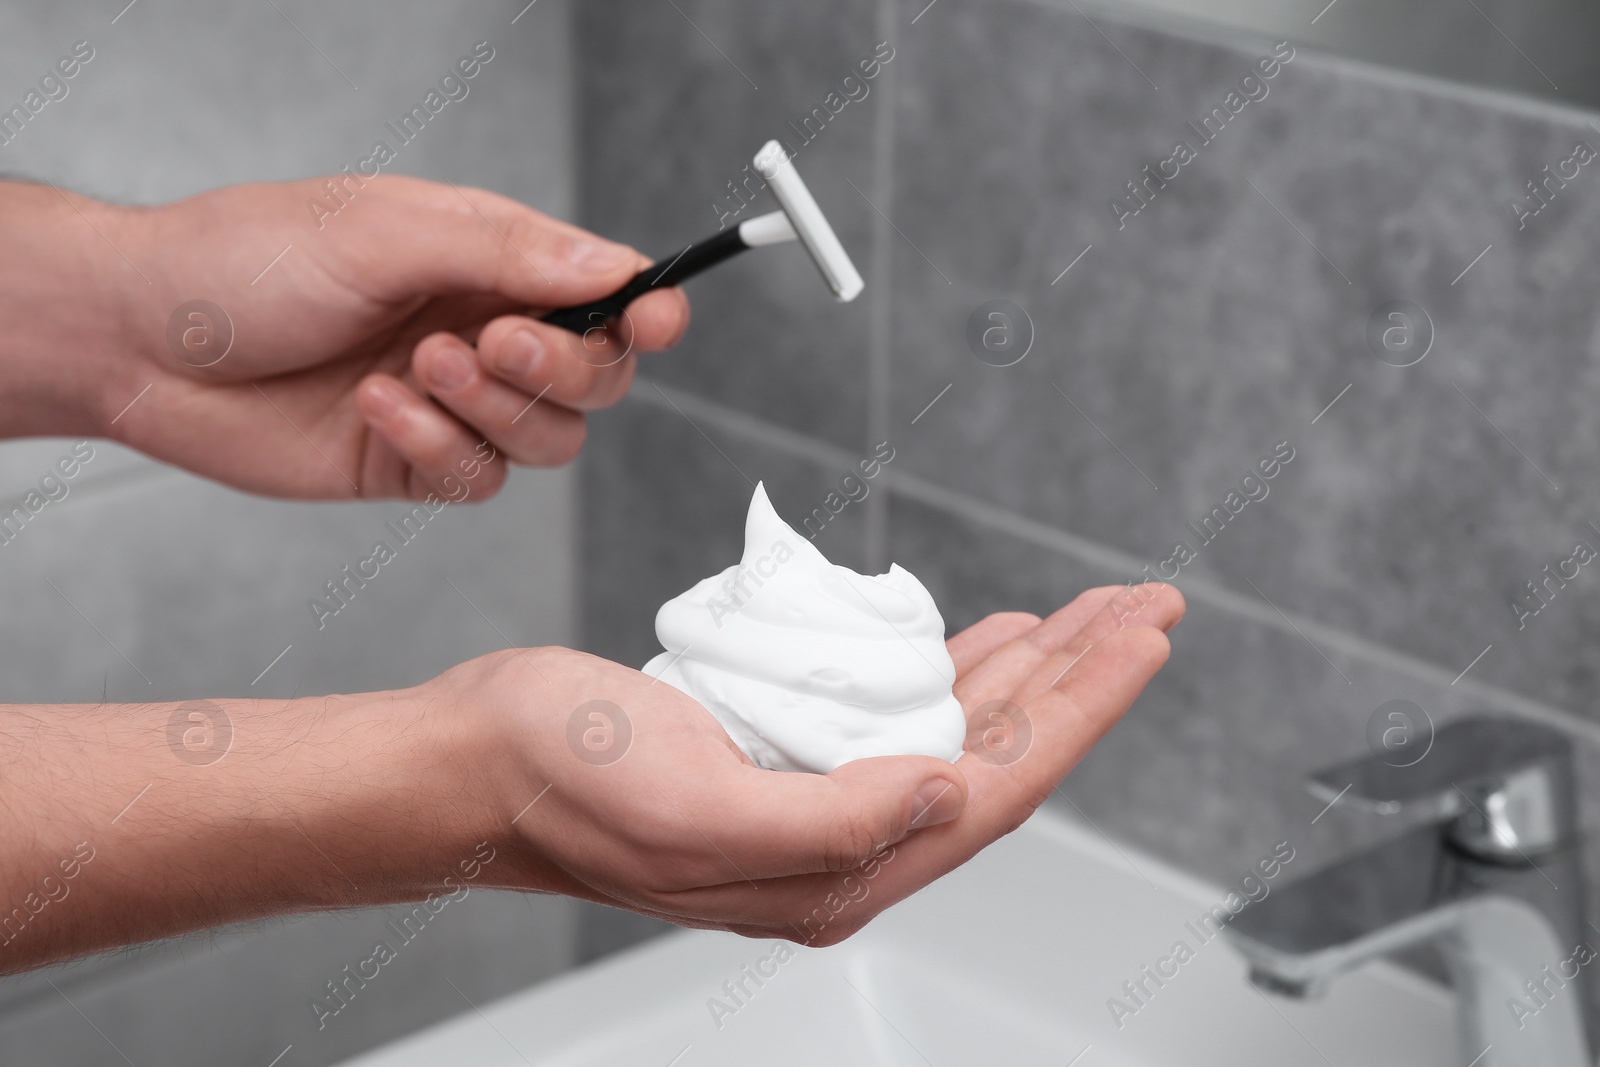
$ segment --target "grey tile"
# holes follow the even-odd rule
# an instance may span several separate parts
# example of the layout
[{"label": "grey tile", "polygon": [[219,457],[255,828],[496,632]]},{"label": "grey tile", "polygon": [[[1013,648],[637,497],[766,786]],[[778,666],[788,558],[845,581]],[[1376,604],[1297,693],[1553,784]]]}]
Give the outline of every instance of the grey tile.
[{"label": "grey tile", "polygon": [[598,904],[580,902],[576,962],[581,965],[600,959],[669,933],[680,928],[672,924],[646,916]]},{"label": "grey tile", "polygon": [[[566,0],[543,0],[512,25],[523,4],[507,0],[456,0],[450,3],[356,4],[331,14],[303,1],[220,12],[192,2],[146,0],[118,19],[72,4],[33,11],[0,46],[6,69],[42,73],[78,39],[89,39],[97,54],[73,81],[67,98],[47,106],[16,141],[0,150],[6,169],[118,200],[157,203],[234,182],[301,178],[355,164],[379,138],[395,141],[382,126],[416,103],[477,41],[488,40],[497,52],[464,99],[450,104],[420,137],[399,150],[396,171],[489,186],[559,214],[570,210]],[[155,108],[164,121],[142,121]]]},{"label": "grey tile", "polygon": [[[1303,873],[1406,825],[1339,806],[1328,812],[1303,786],[1307,774],[1367,752],[1366,724],[1379,705],[1397,699],[1414,701],[1440,726],[1474,710],[1502,713],[1445,684],[1428,684],[1376,663],[1343,657],[1336,669],[1311,642],[1291,628],[1269,626],[1193,598],[1185,618],[1172,633],[1172,658],[1130,712],[1068,777],[1061,788],[1082,813],[1109,834],[1220,881],[1234,880],[1275,841],[1289,839],[1304,856]],[[1124,577],[895,493],[890,494],[891,555],[928,585],[952,634],[995,611],[1024,610],[1047,614],[1089,587],[1119,583]],[[1585,774],[1585,820],[1600,830],[1600,776]],[[1579,737],[1583,767],[1599,767],[1600,749]]]},{"label": "grey tile", "polygon": [[[78,504],[69,496],[58,514],[47,508],[0,550],[0,599],[8,606],[1,625],[6,699],[45,702],[174,699],[221,695],[266,696],[383,689],[416,684],[466,658],[502,647],[570,642],[572,609],[570,474],[563,472],[519,472],[498,498],[479,506],[450,505],[403,540],[395,531],[412,508],[397,501],[363,504],[301,504],[251,497],[178,474],[103,492]],[[379,539],[391,545],[397,556],[320,626],[311,599],[333,606],[324,585],[370,554]],[[288,653],[257,683],[256,678],[290,645]]]},{"label": "grey tile", "polygon": [[[79,445],[82,439],[42,438],[0,442],[0,504],[7,508],[21,502],[32,491],[51,501],[49,507],[64,507],[76,494],[81,499],[84,489],[101,487],[125,475],[144,473],[153,474],[163,468],[137,452],[104,440],[87,440],[87,450]],[[62,478],[62,471],[72,471],[71,477]],[[64,490],[54,483],[64,483]]]},{"label": "grey tile", "polygon": [[[424,927],[414,921],[407,942],[392,927],[410,908],[365,909],[280,920],[179,940],[138,968],[107,972],[99,981],[71,982],[76,964],[29,976],[40,992],[0,1017],[0,1058],[19,1067],[123,1062],[192,1065],[268,1063],[293,1044],[288,1062],[310,1065],[330,1064],[558,974],[574,963],[575,902],[562,898],[479,891],[451,903]],[[338,1012],[320,1019],[310,1002],[328,996],[326,985],[371,956],[377,942],[388,943],[396,956]],[[47,975],[61,987],[60,994],[41,980]]]},{"label": "grey tile", "polygon": [[[736,563],[742,554],[744,521],[755,483],[763,483],[779,514],[798,529],[849,471],[807,460],[730,433],[675,408],[648,384],[634,390],[639,397],[594,418],[582,470],[582,621],[585,649],[637,668],[661,650],[653,628],[658,606],[703,578]],[[847,504],[812,540],[832,562],[863,570],[866,510],[873,488],[864,502]]]},{"label": "grey tile", "polygon": [[[766,139],[778,137],[794,148],[798,168],[859,269],[867,273],[872,218],[873,156],[886,80],[894,75],[899,56],[825,124],[813,120],[813,139],[803,143],[793,130],[875,52],[875,4],[861,0],[832,0],[802,8],[699,0],[671,5],[610,0],[580,6],[574,15],[579,47],[588,59],[579,69],[580,197],[584,224],[662,259],[719,230],[723,213],[737,203],[728,190]],[[680,350],[649,362],[650,374],[839,444],[855,447],[865,438],[869,302],[888,295],[868,293],[849,306],[835,303],[804,252],[791,245],[751,252],[687,286],[695,316]],[[776,208],[770,193],[762,192],[727,225]]]},{"label": "grey tile", "polygon": [[[1098,19],[1110,42],[1074,12],[1019,3],[946,0],[904,47],[892,214],[920,249],[896,248],[893,423],[902,428],[947,384],[951,391],[906,434],[906,468],[987,501],[1158,562],[1281,440],[1297,448],[1297,460],[1189,566],[1248,594],[1251,582],[1278,605],[1458,671],[1491,642],[1480,676],[1588,716],[1600,655],[1583,636],[1600,618],[1600,585],[1586,573],[1519,636],[1510,602],[1524,583],[1594,532],[1600,436],[1590,401],[1599,268],[1586,251],[1600,224],[1600,178],[1585,170],[1519,233],[1509,202],[1524,182],[1597,133],[1574,116],[1545,118],[1300,54],[1120,232],[1109,202],[1173,144],[1238,82],[1265,48],[1220,47]],[[1427,308],[1438,334],[1425,361],[1403,370],[1380,362],[1366,346],[1367,319],[1379,305],[1403,297]],[[1028,358],[1007,369],[980,364],[963,339],[969,314],[993,297],[1026,307],[1037,334]],[[1458,282],[1457,277],[1488,244],[1494,249]],[[1089,244],[1094,247],[1058,282],[1059,273]]]},{"label": "grey tile", "polygon": [[[1593,107],[1600,99],[1600,89],[1584,48],[1600,28],[1596,13],[1559,4],[1530,4],[1507,0],[1474,0],[1483,16],[1464,20],[1451,5],[1420,4],[1397,7],[1382,0],[1341,0],[1340,18],[1320,17],[1320,4],[1307,13],[1301,5],[1246,5],[1196,4],[1186,0],[1141,0],[1136,5],[1106,4],[1158,24],[1172,16],[1217,40],[1267,35],[1275,40],[1289,37],[1299,46],[1351,57],[1381,67],[1549,99],[1563,104]],[[1044,4],[1067,9],[1069,0],[1042,0]],[[1085,9],[1096,15],[1099,4]]]}]

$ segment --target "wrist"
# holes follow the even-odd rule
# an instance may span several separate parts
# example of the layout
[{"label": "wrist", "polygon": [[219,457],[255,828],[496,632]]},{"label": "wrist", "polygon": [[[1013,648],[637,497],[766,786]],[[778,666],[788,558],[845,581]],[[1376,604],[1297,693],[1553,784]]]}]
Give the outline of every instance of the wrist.
[{"label": "wrist", "polygon": [[417,736],[428,737],[418,758],[434,763],[442,788],[462,791],[457,801],[443,806],[456,840],[487,841],[516,850],[522,837],[515,822],[550,781],[549,769],[542,765],[541,749],[554,742],[534,711],[539,694],[549,691],[550,679],[562,677],[563,657],[575,654],[561,647],[508,649],[467,660],[405,693],[408,701],[420,709]]},{"label": "wrist", "polygon": [[0,810],[7,811],[10,843],[0,854],[0,900],[25,918],[25,930],[0,927],[0,973],[127,943],[286,912],[381,904],[453,895],[470,879],[484,886],[511,865],[502,860],[485,872],[506,821],[483,788],[501,747],[470,708],[442,702],[423,689],[282,701],[221,700],[117,707],[0,707],[0,732],[15,753],[0,784]]},{"label": "wrist", "polygon": [[486,883],[511,888],[548,887],[549,870],[535,831],[546,811],[530,815],[535,803],[552,803],[545,795],[557,776],[551,761],[566,758],[565,719],[544,714],[541,704],[551,691],[552,680],[568,678],[572,673],[571,657],[582,655],[563,647],[512,648],[466,661],[410,691],[410,696],[435,722],[431,729],[443,738],[428,745],[441,788],[460,791],[437,805],[451,829],[449,836],[458,850],[462,841],[487,842],[500,855]]},{"label": "wrist", "polygon": [[134,285],[146,290],[150,284],[123,255],[138,257],[129,226],[139,209],[115,207],[46,185],[2,183],[0,191],[0,314],[8,326],[0,335],[0,437],[60,435],[107,436],[117,400],[135,374],[125,356],[135,301]]},{"label": "wrist", "polygon": [[[250,728],[255,742],[237,741],[239,762],[224,790],[244,804],[238,818],[246,822],[259,815],[269,822],[274,847],[300,858],[305,896],[287,904],[296,909],[371,905],[410,900],[448,891],[445,880],[486,841],[498,844],[505,832],[495,771],[506,745],[470,703],[443,700],[426,685],[414,689],[300,700],[285,709],[270,702],[259,702],[235,736]],[[218,829],[225,835],[232,819],[224,819]],[[269,882],[274,872],[266,869],[260,875]]]}]

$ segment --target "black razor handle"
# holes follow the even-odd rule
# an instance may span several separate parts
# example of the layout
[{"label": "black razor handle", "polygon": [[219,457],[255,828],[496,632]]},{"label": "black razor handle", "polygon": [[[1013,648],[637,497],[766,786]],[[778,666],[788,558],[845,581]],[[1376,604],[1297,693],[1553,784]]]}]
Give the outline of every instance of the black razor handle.
[{"label": "black razor handle", "polygon": [[604,327],[618,319],[633,300],[653,290],[672,287],[749,248],[736,226],[705,241],[690,245],[669,261],[655,263],[636,274],[625,286],[610,295],[580,306],[555,310],[543,316],[540,320],[582,336],[590,329]]}]

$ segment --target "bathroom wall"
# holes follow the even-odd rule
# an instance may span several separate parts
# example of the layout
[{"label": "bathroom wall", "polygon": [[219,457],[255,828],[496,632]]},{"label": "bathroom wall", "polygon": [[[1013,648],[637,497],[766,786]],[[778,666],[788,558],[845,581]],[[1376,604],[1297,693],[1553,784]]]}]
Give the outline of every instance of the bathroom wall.
[{"label": "bathroom wall", "polygon": [[[1600,104],[1600,69],[1592,45],[1600,25],[1600,13],[1581,0],[1473,0],[1471,7],[1443,0],[1397,4],[1379,0],[1323,0],[1314,6],[1295,0],[1127,0],[1142,7],[1263,33],[1289,36],[1324,51],[1401,69],[1591,107]],[[1047,0],[1069,10],[1066,0]]]},{"label": "bathroom wall", "polygon": [[[412,685],[465,658],[506,646],[570,642],[573,637],[573,483],[568,473],[520,472],[491,504],[447,509],[344,611],[319,632],[306,602],[404,509],[397,503],[297,504],[246,497],[101,442],[71,490],[0,548],[0,674],[5,699],[19,701],[159,700],[214,695],[277,697]],[[321,5],[304,0],[221,6],[181,0],[13,6],[0,20],[0,98],[10,104],[79,39],[96,50],[63,99],[49,104],[0,154],[0,171],[131,203],[161,202],[232,182],[308,177],[352,163],[476,41],[490,41],[496,58],[397,160],[397,171],[496,189],[563,217],[572,213],[567,4],[562,0],[469,0]],[[0,1062],[21,1067],[76,1063],[324,1065],[557,972],[575,959],[578,911],[570,901],[477,892],[441,913],[358,998],[320,1029],[308,1003],[348,966],[369,957],[389,912],[359,911],[250,925],[0,981]],[[8,509],[72,444],[36,440],[0,445],[0,498]]]},{"label": "bathroom wall", "polygon": [[[837,562],[880,569],[896,560],[926,581],[954,631],[997,609],[1049,611],[1090,585],[1172,574],[1191,605],[1165,672],[1052,801],[1107,833],[1227,884],[1286,839],[1303,873],[1397,828],[1344,802],[1329,809],[1302,787],[1307,772],[1369,751],[1368,724],[1386,701],[1408,699],[1422,708],[1413,743],[1469,709],[1498,711],[1566,730],[1579,747],[1591,887],[1600,813],[1599,569],[1571,562],[1577,545],[1600,546],[1600,262],[1600,173],[1581,159],[1600,143],[1595,116],[1324,57],[1303,47],[1148,21],[1128,9],[1001,0],[890,0],[759,7],[721,0],[597,0],[578,10],[582,219],[658,255],[773,205],[740,206],[729,185],[766,137],[782,137],[869,283],[857,304],[836,306],[797,249],[766,250],[688,285],[696,316],[680,351],[647,359],[629,402],[596,420],[583,468],[585,641],[595,651],[640,665],[655,651],[654,606],[738,557],[743,510],[758,479],[793,522],[818,509],[857,459],[887,440],[896,455],[863,501],[849,503],[815,539]],[[1009,344],[979,344],[995,300],[1011,301]],[[883,43],[894,52],[871,82],[843,81]],[[1547,563],[1569,575],[1542,600],[1528,593]],[[1537,201],[1524,183],[1558,170]],[[1422,308],[1391,321],[1395,300]]]}]

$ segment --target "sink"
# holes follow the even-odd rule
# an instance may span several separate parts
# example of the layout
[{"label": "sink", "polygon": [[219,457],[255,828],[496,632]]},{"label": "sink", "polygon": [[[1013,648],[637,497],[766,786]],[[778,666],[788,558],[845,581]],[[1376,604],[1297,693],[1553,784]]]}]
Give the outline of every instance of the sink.
[{"label": "sink", "polygon": [[[679,932],[469,1012],[351,1061],[345,1067],[525,1067],[528,1063],[558,1067],[747,1067],[751,1063],[972,1067],[1212,1067],[1268,1063],[1285,1067],[1460,1067],[1453,998],[1446,990],[1381,961],[1336,983],[1324,999],[1305,1003],[1269,998],[1247,985],[1245,964],[1221,937],[1203,942],[1191,929],[1228,894],[1047,809],[968,864],[886,912],[855,938],[829,949],[808,949],[708,932]],[[1146,999],[1136,1012],[1115,1019],[1107,1002],[1145,969],[1170,954],[1181,938],[1193,951]],[[746,993],[731,997],[723,987],[747,974]],[[1300,876],[1290,863],[1277,881]]]}]

